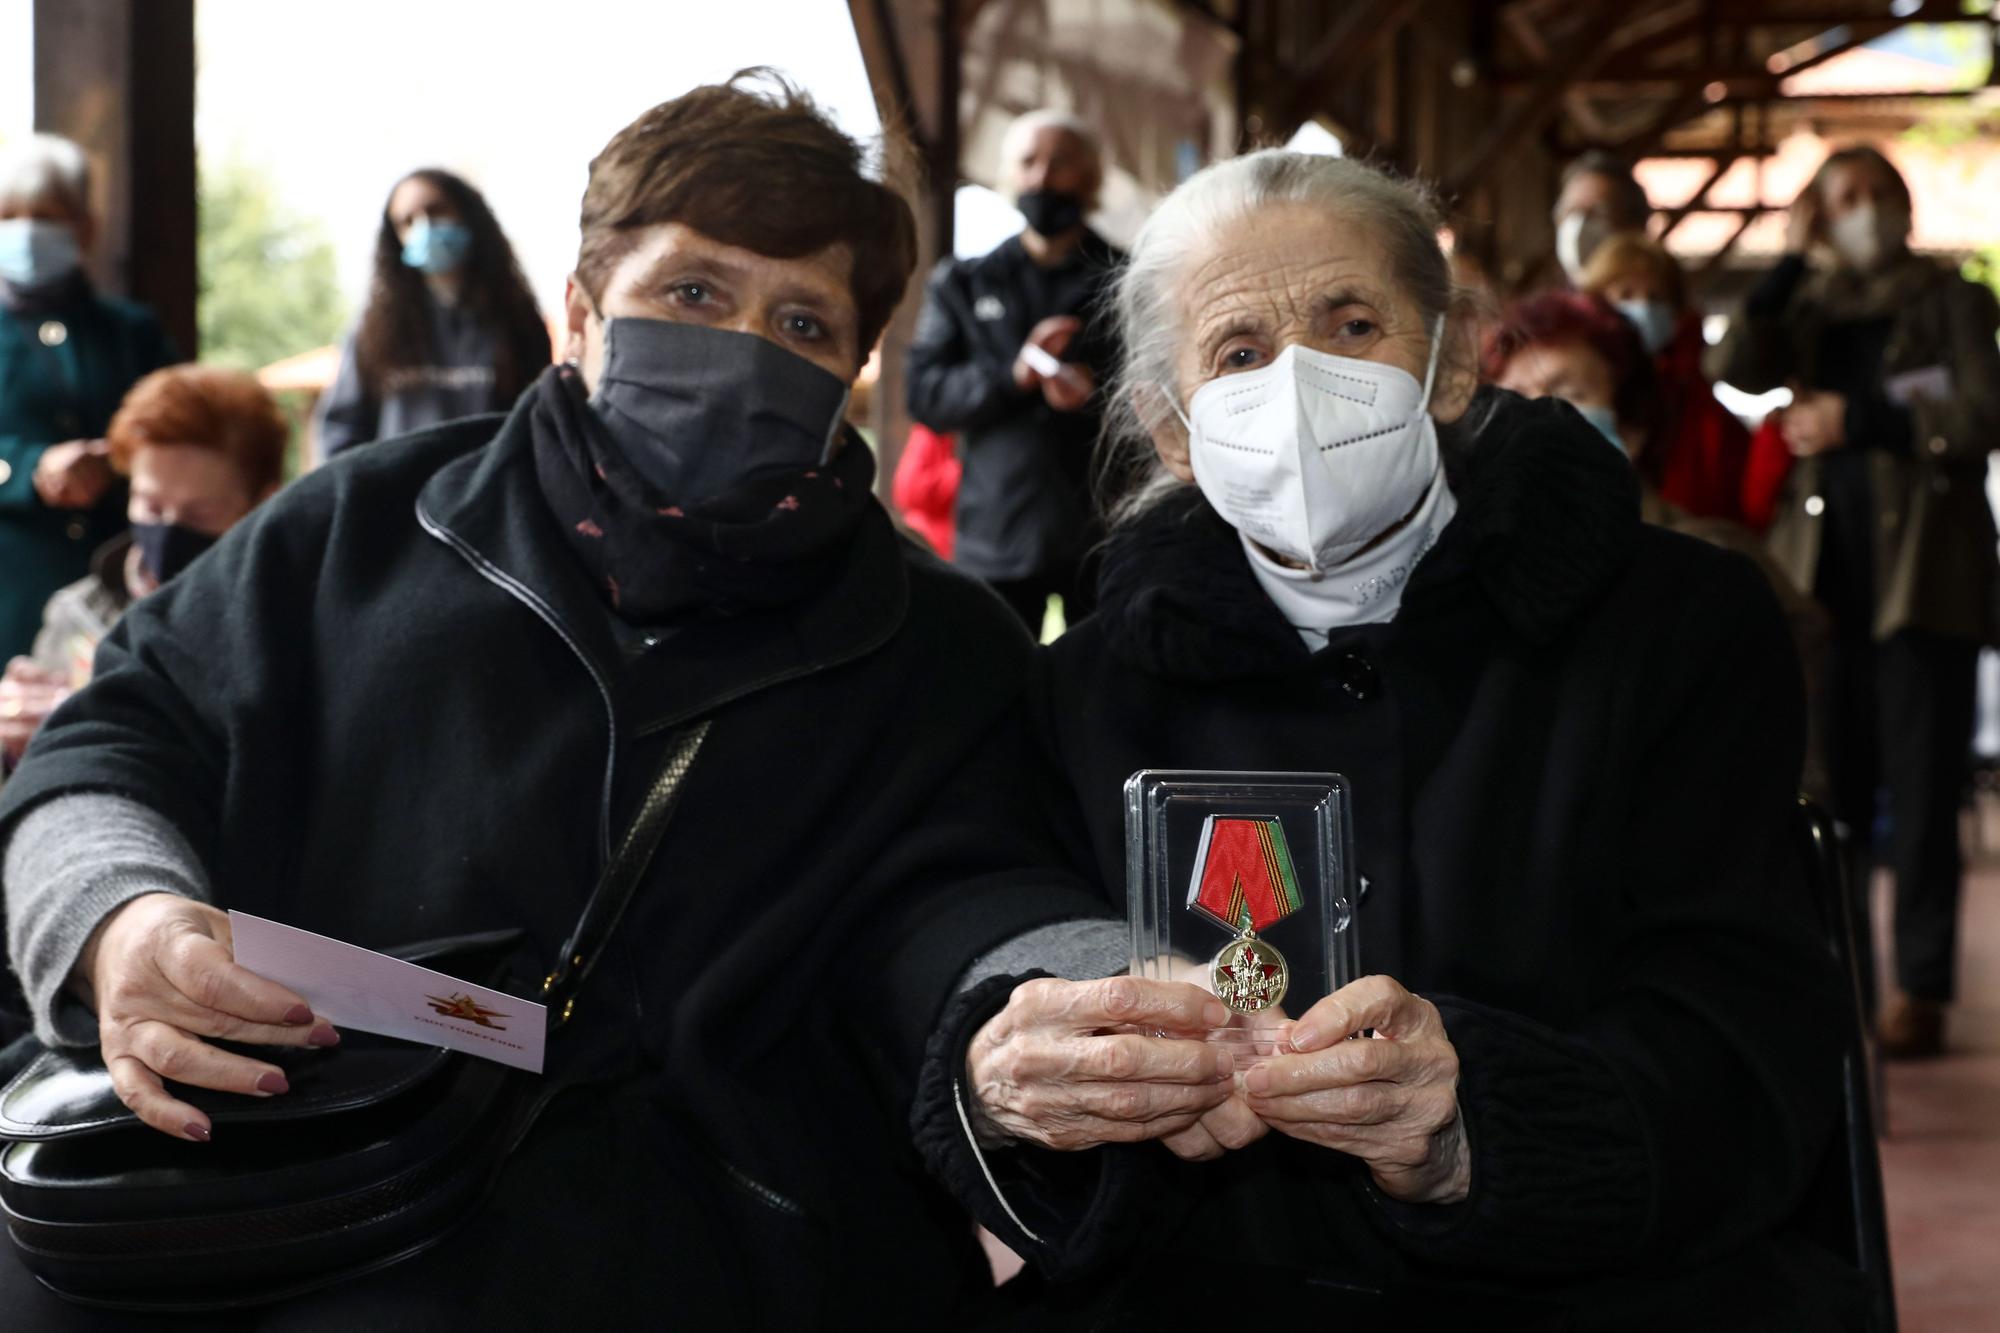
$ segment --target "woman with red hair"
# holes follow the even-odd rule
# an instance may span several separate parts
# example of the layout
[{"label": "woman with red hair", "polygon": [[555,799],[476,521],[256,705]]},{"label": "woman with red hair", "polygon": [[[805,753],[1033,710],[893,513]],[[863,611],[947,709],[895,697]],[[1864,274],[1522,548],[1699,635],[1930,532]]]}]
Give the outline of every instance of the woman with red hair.
[{"label": "woman with red hair", "polygon": [[182,570],[280,485],[289,426],[273,399],[250,373],[185,363],[151,373],[131,388],[107,429],[109,462],[130,481],[127,531],[96,550],[87,576],[59,590],[49,601],[31,656],[12,659],[0,681],[0,767],[15,763],[42,722],[60,701],[89,680],[96,645],[134,600],[151,593]]},{"label": "woman with red hair", "polygon": [[1762,569],[1783,610],[1804,670],[1808,710],[1807,749],[1800,789],[1825,802],[1832,792],[1826,766],[1824,671],[1830,631],[1825,610],[1791,582],[1752,532],[1735,521],[1688,512],[1663,495],[1663,479],[1673,476],[1674,438],[1664,434],[1677,418],[1672,405],[1663,406],[1654,364],[1633,321],[1599,297],[1577,292],[1551,292],[1516,303],[1486,335],[1481,369],[1486,380],[1529,397],[1561,397],[1631,457],[1642,481],[1642,520],[1744,554]]}]

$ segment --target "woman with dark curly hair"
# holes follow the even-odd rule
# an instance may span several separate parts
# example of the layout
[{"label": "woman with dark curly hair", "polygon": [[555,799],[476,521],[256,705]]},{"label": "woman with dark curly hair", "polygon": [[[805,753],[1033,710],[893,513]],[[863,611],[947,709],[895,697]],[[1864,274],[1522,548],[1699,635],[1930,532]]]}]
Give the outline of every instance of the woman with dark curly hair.
[{"label": "woman with dark curly hair", "polygon": [[389,194],[378,231],[370,293],[364,313],[345,346],[337,378],[321,401],[316,430],[323,457],[353,445],[403,434],[440,422],[507,408],[551,361],[549,333],[509,242],[480,192],[460,177],[438,168],[423,168],[403,177]]}]

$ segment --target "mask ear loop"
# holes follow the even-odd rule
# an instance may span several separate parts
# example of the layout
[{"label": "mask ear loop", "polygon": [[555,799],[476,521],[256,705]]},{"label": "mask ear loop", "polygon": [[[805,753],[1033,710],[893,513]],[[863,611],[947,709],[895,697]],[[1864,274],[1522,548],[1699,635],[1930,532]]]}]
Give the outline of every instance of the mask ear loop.
[{"label": "mask ear loop", "polygon": [[1445,325],[1445,316],[1441,313],[1433,322],[1430,354],[1422,390],[1422,395],[1418,410],[1420,413],[1426,410],[1431,396],[1442,344],[1442,336]]}]

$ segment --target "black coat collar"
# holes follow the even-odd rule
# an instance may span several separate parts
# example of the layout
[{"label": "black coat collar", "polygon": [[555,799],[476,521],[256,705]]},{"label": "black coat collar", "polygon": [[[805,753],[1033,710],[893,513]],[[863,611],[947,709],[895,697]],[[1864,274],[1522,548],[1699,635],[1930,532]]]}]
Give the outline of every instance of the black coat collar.
[{"label": "black coat collar", "polygon": [[637,700],[638,715],[628,719],[638,736],[657,731],[778,683],[864,656],[886,642],[902,624],[909,601],[900,540],[879,505],[871,505],[852,542],[836,556],[842,568],[825,587],[797,604],[755,616],[692,623],[673,630],[667,649],[624,668],[607,610],[558,532],[539,488],[533,464],[528,396],[523,398],[490,446],[457,458],[437,471],[418,494],[417,517],[424,529],[459,552],[476,571],[502,588],[549,624],[584,660],[609,701],[620,696]]},{"label": "black coat collar", "polygon": [[[1630,465],[1567,405],[1554,400],[1528,401],[1500,390],[1482,390],[1461,426],[1444,441],[1445,470],[1459,502],[1458,514],[1409,582],[1399,620],[1421,617],[1450,586],[1469,578],[1511,628],[1533,644],[1549,643],[1602,595],[1629,560],[1639,529],[1637,477]],[[1108,539],[1097,615],[1114,651],[1135,666],[1166,676],[1216,680],[1278,674],[1308,663],[1307,648],[1257,584],[1236,534],[1191,486]]]}]

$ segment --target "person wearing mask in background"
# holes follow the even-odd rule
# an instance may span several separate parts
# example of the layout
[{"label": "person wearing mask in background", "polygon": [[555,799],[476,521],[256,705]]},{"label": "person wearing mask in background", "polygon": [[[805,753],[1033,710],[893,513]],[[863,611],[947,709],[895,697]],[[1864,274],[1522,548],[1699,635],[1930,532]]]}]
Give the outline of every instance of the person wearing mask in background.
[{"label": "person wearing mask in background", "polygon": [[278,405],[250,373],[187,363],[151,373],[129,392],[107,430],[110,462],[119,475],[130,479],[129,530],[98,549],[86,577],[57,591],[47,605],[31,656],[13,658],[0,678],[0,770],[12,768],[52,708],[89,680],[97,644],[133,602],[171,580],[279,486],[290,430]]},{"label": "person wearing mask in background", "polygon": [[1644,231],[1653,209],[1627,161],[1606,151],[1592,150],[1571,161],[1562,174],[1560,191],[1551,213],[1555,236],[1555,256],[1563,276],[1571,286],[1581,285],[1588,264],[1599,245],[1617,232]]},{"label": "person wearing mask in background", "polygon": [[1638,231],[1610,236],[1594,251],[1585,268],[1580,288],[1605,300],[1631,321],[1652,361],[1657,392],[1657,429],[1653,431],[1641,464],[1662,501],[1692,516],[1742,522],[1743,484],[1749,449],[1749,432],[1717,399],[1701,368],[1705,349],[1699,312],[1689,308],[1681,266],[1663,246]]},{"label": "person wearing mask in background", "polygon": [[428,167],[406,176],[392,189],[379,224],[368,305],[343,350],[338,375],[319,403],[316,428],[320,455],[327,458],[354,445],[411,432],[449,420],[507,409],[551,361],[550,335],[512,248],[482,194],[460,176]]},{"label": "person wearing mask in background", "polygon": [[1481,369],[1486,381],[1529,398],[1555,397],[1568,402],[1603,436],[1630,456],[1641,479],[1641,519],[1741,554],[1758,564],[1784,612],[1803,670],[1807,708],[1807,741],[1800,790],[1827,804],[1832,795],[1827,766],[1825,675],[1830,629],[1825,611],[1785,575],[1753,532],[1734,520],[1691,513],[1666,494],[1661,480],[1666,471],[1657,447],[1674,409],[1662,401],[1661,382],[1640,330],[1627,315],[1594,295],[1552,291],[1514,303],[1484,336]]},{"label": "person wearing mask in background", "polygon": [[1900,172],[1873,147],[1853,146],[1832,152],[1792,208],[1785,256],[1750,294],[1709,361],[1712,376],[1753,394],[1793,387],[1778,427],[1794,459],[1767,537],[1774,555],[1800,587],[1812,591],[1832,614],[1832,755],[1837,815],[1863,855],[1875,839],[1878,787],[1887,789],[1889,846],[1875,849],[1895,875],[1895,993],[1879,1015],[1883,1050],[1894,1057],[1933,1054],[1943,1049],[1945,1009],[1953,995],[1961,858],[1957,815],[1967,774],[1979,647],[1995,642],[1996,531],[1984,488],[1989,454],[2000,445],[2000,312],[1992,292],[1909,250],[1913,202]]},{"label": "person wearing mask in background", "polygon": [[907,353],[908,407],[913,418],[937,432],[956,434],[962,470],[956,510],[955,563],[990,583],[1034,632],[1040,632],[1049,596],[1060,596],[1066,623],[1075,624],[1093,605],[1093,580],[1085,559],[1095,532],[1088,495],[1091,455],[1101,422],[1097,389],[1110,367],[1110,348],[1094,313],[1121,255],[1085,224],[1103,180],[1099,148],[1091,132],[1072,115],[1044,109],[1017,118],[1002,141],[1002,176],[1027,224],[1021,233],[977,259],[941,261],[930,281],[924,310]]},{"label": "person wearing mask in background", "polygon": [[[477,1210],[427,1252],[256,1316],[259,1329],[456,1328],[472,1323],[517,1328],[844,1328],[859,1310],[887,1329],[969,1327],[953,1310],[991,1291],[990,1270],[964,1214],[922,1172],[906,1126],[907,1086],[961,955],[1090,905],[1081,891],[1015,875],[1034,838],[988,839],[983,825],[1037,799],[1011,761],[1033,645],[987,588],[900,538],[874,495],[874,455],[843,417],[850,384],[905,293],[916,255],[915,219],[902,195],[866,170],[870,156],[789,83],[751,70],[646,110],[591,161],[567,306],[567,363],[545,372],[510,415],[449,423],[314,471],[279,493],[162,591],[135,604],[99,646],[94,679],[50,718],[0,797],[0,857],[11,958],[45,1041],[100,1049],[127,1106],[193,1158],[233,1133],[181,1098],[184,1084],[229,1096],[285,1098],[291,1087],[276,1063],[211,1038],[304,1048],[338,1040],[296,994],[236,963],[224,908],[237,907],[374,949],[502,928],[523,934],[515,973],[538,987],[619,840],[684,765],[687,781],[572,1023],[550,1035],[538,1113]],[[0,1309],[11,1326],[62,1329],[62,1305],[0,1254]]]},{"label": "person wearing mask in background", "polygon": [[154,315],[137,304],[97,295],[83,266],[96,238],[88,161],[82,149],[66,139],[38,134],[0,154],[0,660],[30,650],[48,596],[88,572],[92,552],[123,528],[125,502],[102,436],[115,408],[136,379],[174,359]]}]

